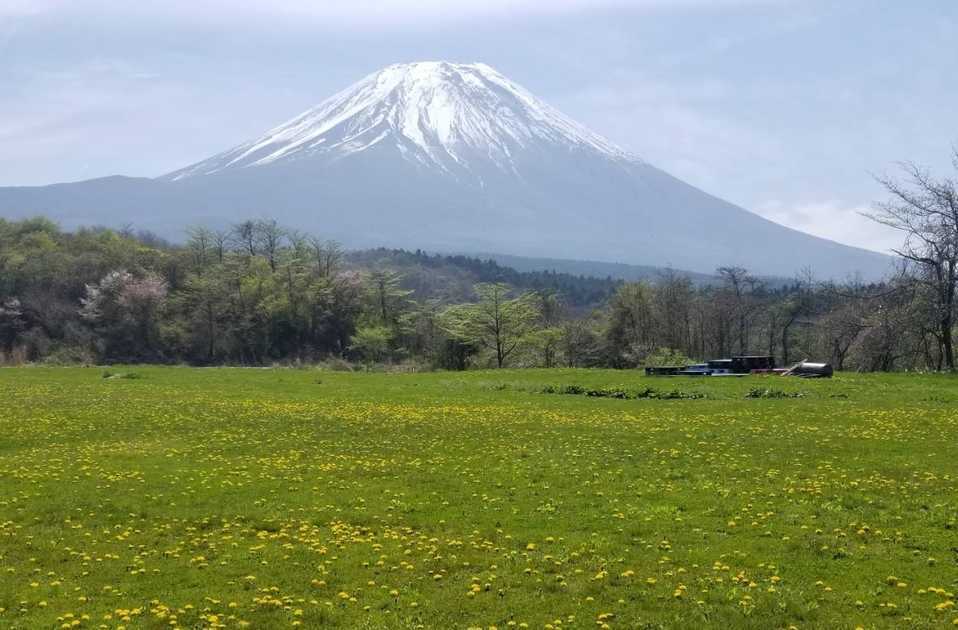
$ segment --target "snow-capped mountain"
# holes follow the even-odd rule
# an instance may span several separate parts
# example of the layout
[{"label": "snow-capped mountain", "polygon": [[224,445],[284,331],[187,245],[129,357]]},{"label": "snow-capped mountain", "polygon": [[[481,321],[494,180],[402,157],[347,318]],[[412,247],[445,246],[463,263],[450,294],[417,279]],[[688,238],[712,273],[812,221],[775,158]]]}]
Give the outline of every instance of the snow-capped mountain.
[{"label": "snow-capped mountain", "polygon": [[469,166],[488,162],[505,171],[516,172],[515,154],[536,145],[547,145],[553,149],[583,149],[613,160],[635,160],[609,141],[582,127],[485,64],[453,64],[442,61],[394,65],[372,74],[331,98],[254,140],[165,177],[171,180],[218,173],[229,169],[266,165],[278,162],[319,158],[336,159],[365,151],[380,144],[394,146],[405,159],[450,172],[468,172]]},{"label": "snow-capped mountain", "polygon": [[870,279],[887,270],[888,257],[812,236],[781,226],[689,186],[578,124],[485,64],[421,63],[390,65],[258,138],[157,179],[110,178],[35,188],[0,188],[0,215],[48,214],[66,226],[128,223],[179,239],[185,224],[225,225],[251,216],[270,216],[287,225],[340,240],[348,246],[393,246],[441,251],[478,252],[665,266],[708,273],[722,265],[740,265],[761,274],[787,276],[809,267],[825,278],[858,273]]}]

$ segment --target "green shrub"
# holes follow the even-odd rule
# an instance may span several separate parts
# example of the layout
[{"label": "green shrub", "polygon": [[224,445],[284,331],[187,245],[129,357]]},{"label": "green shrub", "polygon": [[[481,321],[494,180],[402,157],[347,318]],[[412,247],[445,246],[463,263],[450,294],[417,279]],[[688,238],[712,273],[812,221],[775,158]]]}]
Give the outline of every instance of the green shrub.
[{"label": "green shrub", "polygon": [[760,399],[781,399],[802,398],[805,394],[802,392],[788,392],[780,390],[765,388],[753,388],[746,394],[745,398]]}]

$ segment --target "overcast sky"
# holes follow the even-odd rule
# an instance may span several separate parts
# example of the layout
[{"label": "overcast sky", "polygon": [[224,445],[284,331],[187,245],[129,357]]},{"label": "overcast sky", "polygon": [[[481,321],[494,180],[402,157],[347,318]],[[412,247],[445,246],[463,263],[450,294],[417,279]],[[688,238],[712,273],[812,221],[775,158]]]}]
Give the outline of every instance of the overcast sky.
[{"label": "overcast sky", "polygon": [[958,2],[952,0],[903,2],[899,0],[538,0],[428,0],[270,1],[235,0],[131,2],[127,0],[0,0],[0,185],[36,185],[116,174],[156,176],[199,160],[258,135],[384,65],[414,60],[484,61],[577,120],[653,164],[709,192],[792,227],[851,244],[884,251],[900,238],[858,215],[883,195],[871,175],[894,172],[896,161],[909,159],[946,175],[952,146],[958,142]]}]

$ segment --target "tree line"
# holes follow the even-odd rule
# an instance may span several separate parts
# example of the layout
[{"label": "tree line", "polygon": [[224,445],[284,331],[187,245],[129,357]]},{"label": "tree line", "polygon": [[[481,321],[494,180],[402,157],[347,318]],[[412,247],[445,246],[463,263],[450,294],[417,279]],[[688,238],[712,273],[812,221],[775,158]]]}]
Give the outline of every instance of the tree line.
[{"label": "tree line", "polygon": [[679,272],[664,269],[656,279],[637,282],[585,278],[547,272],[521,273],[490,261],[389,250],[347,253],[335,242],[287,229],[270,219],[244,221],[222,231],[192,227],[184,244],[171,244],[150,234],[94,228],[65,232],[44,218],[0,222],[0,362],[102,363],[107,362],[173,362],[252,365],[298,361],[461,369],[476,366],[552,366],[626,368],[652,363],[679,363],[738,354],[772,354],[783,364],[807,358],[828,361],[838,370],[938,370],[954,368],[955,289],[958,282],[958,198],[954,180],[936,179],[918,167],[906,166],[907,180],[883,179],[890,200],[876,208],[872,218],[903,232],[899,270],[879,283],[820,281],[805,271],[789,282],[770,282],[740,267],[719,267],[716,282],[702,286]]}]

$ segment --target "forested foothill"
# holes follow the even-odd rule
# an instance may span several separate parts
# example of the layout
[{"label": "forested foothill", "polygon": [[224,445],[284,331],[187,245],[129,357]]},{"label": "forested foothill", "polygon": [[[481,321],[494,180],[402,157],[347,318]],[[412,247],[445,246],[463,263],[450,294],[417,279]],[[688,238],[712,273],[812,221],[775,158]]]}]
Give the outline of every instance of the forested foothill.
[{"label": "forested foothill", "polygon": [[550,271],[520,271],[480,258],[385,249],[348,252],[334,241],[288,229],[271,219],[247,220],[220,231],[200,227],[186,228],[183,243],[171,243],[150,233],[100,228],[65,231],[45,218],[0,222],[0,362],[7,364],[137,362],[251,365],[324,362],[344,368],[382,366],[414,370],[480,367],[633,367],[654,362],[680,363],[695,359],[753,353],[775,355],[781,364],[811,358],[831,362],[837,370],[879,371],[952,369],[958,263],[958,197],[953,180],[938,180],[916,166],[906,166],[907,180],[883,179],[890,201],[877,206],[872,218],[903,232],[898,267],[881,282],[822,280],[806,269],[789,280],[763,278],[758,270],[720,266],[709,283],[668,268],[641,282],[594,278]]}]

